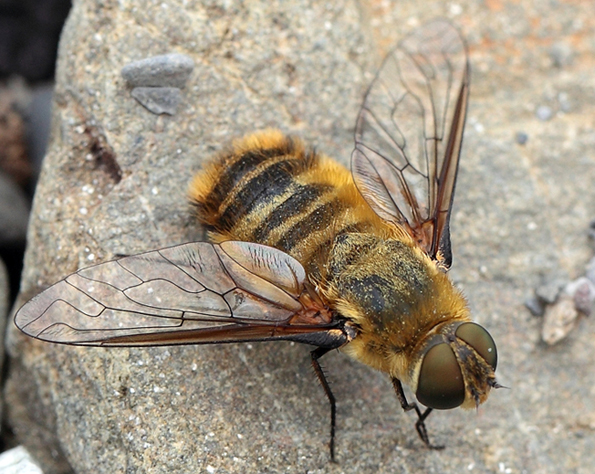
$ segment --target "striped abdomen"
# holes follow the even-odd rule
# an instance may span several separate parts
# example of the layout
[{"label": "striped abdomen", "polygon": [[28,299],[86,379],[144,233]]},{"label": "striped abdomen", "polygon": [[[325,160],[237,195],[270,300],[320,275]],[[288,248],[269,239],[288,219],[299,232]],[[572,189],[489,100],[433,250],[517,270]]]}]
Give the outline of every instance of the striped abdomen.
[{"label": "striped abdomen", "polygon": [[305,149],[301,141],[286,137],[277,131],[266,131],[246,137],[234,143],[232,149],[219,157],[194,178],[189,194],[198,211],[199,220],[210,230],[213,241],[240,240],[266,244],[285,251],[300,261],[309,273],[318,276],[337,235],[347,232],[361,232],[384,233],[385,226],[364,201],[354,185],[350,172],[342,166],[326,157]]}]

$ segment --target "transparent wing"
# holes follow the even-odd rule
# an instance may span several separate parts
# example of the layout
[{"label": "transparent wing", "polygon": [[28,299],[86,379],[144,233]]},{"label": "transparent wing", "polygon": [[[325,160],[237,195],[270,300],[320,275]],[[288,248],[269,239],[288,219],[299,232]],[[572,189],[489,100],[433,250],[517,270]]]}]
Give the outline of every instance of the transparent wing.
[{"label": "transparent wing", "polygon": [[450,267],[451,259],[449,221],[466,114],[470,75],[465,43],[456,29],[445,20],[438,20],[420,27],[400,42],[384,61],[368,91],[356,124],[355,147],[352,157],[352,170],[357,187],[370,205],[381,218],[405,227],[427,254],[446,267]]},{"label": "transparent wing", "polygon": [[45,341],[79,345],[123,346],[205,343],[289,338],[288,336],[323,332],[333,326],[330,313],[304,296],[305,271],[300,263],[282,251],[262,245],[244,242],[226,242],[219,244],[196,242],[127,257],[79,270],[41,293],[24,305],[15,316],[15,325],[26,334]]}]

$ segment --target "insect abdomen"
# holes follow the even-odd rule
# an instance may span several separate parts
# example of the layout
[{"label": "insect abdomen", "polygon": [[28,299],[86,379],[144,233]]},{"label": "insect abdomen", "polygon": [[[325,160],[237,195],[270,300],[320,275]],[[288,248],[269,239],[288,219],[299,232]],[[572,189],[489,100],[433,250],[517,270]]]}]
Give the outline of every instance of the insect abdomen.
[{"label": "insect abdomen", "polygon": [[337,235],[344,232],[369,230],[383,225],[361,197],[354,184],[350,172],[342,166],[326,157],[305,149],[301,141],[287,137],[277,131],[264,131],[235,142],[232,149],[218,158],[195,177],[191,186],[190,196],[197,208],[199,220],[211,231],[213,240],[242,240],[266,244],[281,249],[296,258],[310,271],[315,271],[316,262],[324,261]]}]

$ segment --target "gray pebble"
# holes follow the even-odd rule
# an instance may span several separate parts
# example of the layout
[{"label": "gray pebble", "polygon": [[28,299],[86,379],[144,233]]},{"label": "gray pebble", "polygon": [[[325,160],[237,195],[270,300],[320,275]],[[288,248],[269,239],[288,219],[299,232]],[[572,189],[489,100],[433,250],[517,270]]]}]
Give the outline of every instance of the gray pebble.
[{"label": "gray pebble", "polygon": [[547,281],[535,290],[536,295],[543,303],[548,304],[553,304],[557,299],[561,291],[566,285],[569,279],[560,277],[554,276]]},{"label": "gray pebble", "polygon": [[549,53],[550,58],[552,62],[555,67],[560,68],[571,65],[574,58],[574,53],[573,49],[568,43],[558,42],[551,46]]},{"label": "gray pebble", "polygon": [[528,140],[528,136],[526,133],[522,132],[517,132],[515,136],[515,138],[516,142],[520,145],[524,145],[526,144]]},{"label": "gray pebble", "polygon": [[565,290],[568,293],[573,297],[575,306],[577,310],[590,317],[595,301],[595,284],[585,277],[582,277],[568,284]]},{"label": "gray pebble", "polygon": [[135,87],[131,92],[131,94],[137,101],[151,112],[155,114],[165,114],[174,115],[176,112],[182,98],[180,89],[175,87]]},{"label": "gray pebble", "polygon": [[551,119],[553,115],[553,111],[549,106],[541,105],[543,106],[539,106],[536,110],[536,115],[539,120],[546,121]]},{"label": "gray pebble", "polygon": [[587,230],[588,237],[594,240],[595,240],[595,220],[591,221],[593,222],[590,222],[588,232]]},{"label": "gray pebble", "polygon": [[182,54],[174,53],[165,55],[155,56],[141,60],[132,62],[124,67],[121,72],[122,76],[131,87],[174,87],[183,88],[194,67],[194,62],[190,57]]},{"label": "gray pebble", "polygon": [[567,113],[571,112],[572,108],[572,104],[567,93],[563,92],[562,92],[558,94],[558,99],[560,107],[560,110],[565,113]]},{"label": "gray pebble", "polygon": [[526,299],[524,304],[527,309],[535,316],[539,317],[543,316],[545,310],[545,306],[542,300],[535,296],[533,296]]}]

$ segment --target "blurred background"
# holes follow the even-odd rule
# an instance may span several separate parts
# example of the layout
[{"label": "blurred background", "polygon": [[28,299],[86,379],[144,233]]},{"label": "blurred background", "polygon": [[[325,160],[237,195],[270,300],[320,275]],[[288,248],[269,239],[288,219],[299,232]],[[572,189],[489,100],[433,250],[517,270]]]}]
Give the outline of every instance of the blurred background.
[{"label": "blurred background", "polygon": [[10,298],[15,298],[23,257],[28,213],[36,179],[45,150],[49,133],[50,111],[57,51],[60,33],[71,6],[71,0],[0,0],[0,258],[6,267],[10,284]]}]

